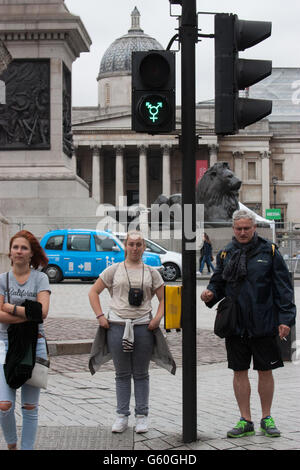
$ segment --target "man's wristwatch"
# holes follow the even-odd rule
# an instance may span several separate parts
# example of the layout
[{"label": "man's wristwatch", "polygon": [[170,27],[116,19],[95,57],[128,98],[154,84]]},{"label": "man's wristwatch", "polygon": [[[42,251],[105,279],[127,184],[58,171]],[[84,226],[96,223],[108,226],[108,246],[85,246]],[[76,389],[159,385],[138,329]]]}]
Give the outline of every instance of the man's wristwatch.
[{"label": "man's wristwatch", "polygon": [[16,316],[16,312],[17,306],[15,303],[13,310],[12,315]]}]

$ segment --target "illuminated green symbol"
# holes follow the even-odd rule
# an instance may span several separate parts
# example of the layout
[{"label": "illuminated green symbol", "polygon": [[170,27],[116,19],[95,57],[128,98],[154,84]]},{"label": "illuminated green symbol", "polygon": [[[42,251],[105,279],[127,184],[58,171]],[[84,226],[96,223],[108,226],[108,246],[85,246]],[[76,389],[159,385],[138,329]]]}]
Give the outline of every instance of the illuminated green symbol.
[{"label": "illuminated green symbol", "polygon": [[163,106],[162,102],[158,102],[156,103],[158,104],[154,105],[149,102],[146,102],[145,104],[148,109],[150,114],[151,114],[150,119],[154,123],[157,119],[158,121],[159,108],[162,108]]}]

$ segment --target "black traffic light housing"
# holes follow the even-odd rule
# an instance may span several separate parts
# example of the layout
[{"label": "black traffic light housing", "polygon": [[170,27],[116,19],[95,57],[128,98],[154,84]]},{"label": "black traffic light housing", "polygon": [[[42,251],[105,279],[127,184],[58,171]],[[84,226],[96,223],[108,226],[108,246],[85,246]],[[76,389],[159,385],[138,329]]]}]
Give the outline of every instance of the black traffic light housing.
[{"label": "black traffic light housing", "polygon": [[215,132],[219,135],[235,134],[241,129],[260,120],[272,112],[272,101],[239,97],[239,91],[253,85],[271,74],[272,70],[272,62],[268,60],[255,60],[239,59],[239,51],[242,51],[259,43],[271,35],[271,22],[239,20],[236,14],[215,14]]},{"label": "black traffic light housing", "polygon": [[175,128],[175,116],[176,112],[175,95],[175,55],[173,51],[155,50],[150,51],[142,51],[132,52],[132,131],[154,134],[167,133],[172,132]]}]

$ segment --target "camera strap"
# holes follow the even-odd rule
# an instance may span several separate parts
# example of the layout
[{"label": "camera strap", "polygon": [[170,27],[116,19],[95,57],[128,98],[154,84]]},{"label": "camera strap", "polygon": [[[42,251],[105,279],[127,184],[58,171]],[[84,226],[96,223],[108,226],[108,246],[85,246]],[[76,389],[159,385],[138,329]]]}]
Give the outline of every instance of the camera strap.
[{"label": "camera strap", "polygon": [[[126,266],[126,263],[124,259],[124,265],[128,280],[130,289],[131,289],[131,285],[128,273]],[[141,290],[143,290],[144,273],[144,262],[143,264],[143,268],[142,281]]]}]

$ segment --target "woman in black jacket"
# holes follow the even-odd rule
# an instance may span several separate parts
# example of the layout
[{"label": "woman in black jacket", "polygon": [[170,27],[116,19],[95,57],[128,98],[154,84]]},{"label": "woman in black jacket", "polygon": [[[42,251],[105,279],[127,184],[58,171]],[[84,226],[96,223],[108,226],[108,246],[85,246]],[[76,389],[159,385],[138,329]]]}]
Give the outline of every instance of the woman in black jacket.
[{"label": "woman in black jacket", "polygon": [[213,259],[212,252],[212,245],[207,233],[203,233],[203,243],[202,247],[200,251],[201,256],[199,262],[199,270],[201,275],[204,267],[205,262],[206,263],[209,274],[210,272],[210,268],[211,268],[213,272],[215,269],[212,263]]}]

